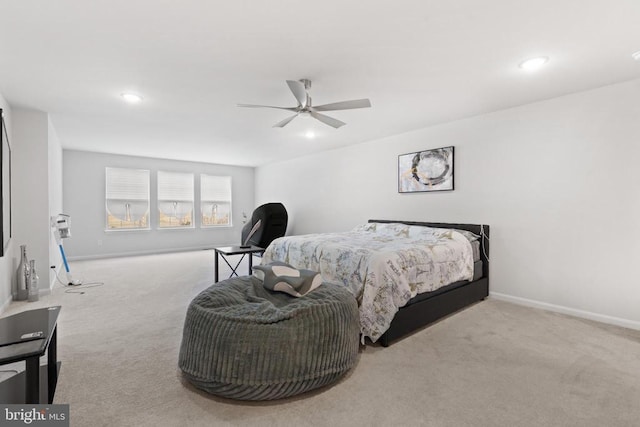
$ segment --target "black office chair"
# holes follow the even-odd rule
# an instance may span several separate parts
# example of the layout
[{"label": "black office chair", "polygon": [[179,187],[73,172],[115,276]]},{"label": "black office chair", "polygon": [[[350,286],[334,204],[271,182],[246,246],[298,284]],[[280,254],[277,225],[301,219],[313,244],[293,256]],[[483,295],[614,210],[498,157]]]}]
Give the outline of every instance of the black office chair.
[{"label": "black office chair", "polygon": [[[286,209],[282,203],[268,203],[258,207],[254,210],[250,221],[246,223],[242,229],[241,238],[241,244],[246,245],[252,245],[265,248],[274,240],[285,235],[288,221],[288,215]],[[258,221],[261,222],[254,234],[250,235],[251,231]]]}]

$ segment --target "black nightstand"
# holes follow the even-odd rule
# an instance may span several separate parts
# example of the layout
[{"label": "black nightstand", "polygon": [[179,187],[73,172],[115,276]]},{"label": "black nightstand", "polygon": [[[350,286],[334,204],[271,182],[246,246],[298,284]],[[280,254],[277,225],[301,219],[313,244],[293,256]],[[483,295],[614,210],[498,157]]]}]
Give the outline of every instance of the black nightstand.
[{"label": "black nightstand", "polygon": [[[249,263],[248,274],[252,275],[253,254],[259,253],[263,253],[266,249],[255,246],[244,247],[238,246],[229,246],[225,247],[220,247],[214,248],[215,253],[214,262],[214,281],[218,283],[219,275],[219,256],[221,255],[226,264],[231,268],[232,272],[229,277],[238,276],[237,271],[236,271],[242,261],[247,254],[249,255]],[[232,255],[243,255],[234,267],[230,264],[226,257]]]}]

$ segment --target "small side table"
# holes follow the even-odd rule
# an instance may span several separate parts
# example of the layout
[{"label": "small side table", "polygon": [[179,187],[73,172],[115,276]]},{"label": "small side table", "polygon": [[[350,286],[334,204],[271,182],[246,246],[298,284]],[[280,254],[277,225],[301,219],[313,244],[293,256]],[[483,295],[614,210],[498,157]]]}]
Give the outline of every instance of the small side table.
[{"label": "small side table", "polygon": [[[57,360],[57,320],[61,307],[55,306],[46,308],[31,310],[0,319],[0,365],[11,363],[24,360],[26,364],[25,371],[6,380],[0,384],[0,395],[5,403],[24,403],[31,404],[52,403],[54,398],[60,364]],[[47,383],[47,389],[45,395],[41,397],[40,382],[41,376],[45,376]],[[47,364],[42,375],[39,360],[48,351]],[[34,337],[33,333],[40,333]]]},{"label": "small side table", "polygon": [[[222,258],[232,271],[231,275],[228,277],[238,276],[237,269],[244,258],[248,253],[249,257],[249,276],[252,272],[253,254],[262,253],[266,250],[260,247],[254,246],[246,247],[246,248],[238,246],[228,246],[226,247],[218,247],[214,248],[215,253],[214,262],[214,282],[219,282],[219,256],[222,256]],[[226,257],[232,255],[243,255],[234,267],[230,264]]]}]

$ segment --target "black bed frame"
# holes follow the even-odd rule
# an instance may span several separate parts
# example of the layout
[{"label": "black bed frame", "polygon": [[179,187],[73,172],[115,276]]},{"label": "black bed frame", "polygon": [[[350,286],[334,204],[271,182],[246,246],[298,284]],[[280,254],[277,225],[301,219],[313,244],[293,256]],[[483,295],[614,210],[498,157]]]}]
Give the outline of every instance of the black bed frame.
[{"label": "black bed frame", "polygon": [[489,293],[489,243],[490,229],[489,225],[463,224],[437,223],[406,221],[384,220],[369,220],[368,223],[400,223],[410,225],[443,228],[451,228],[467,230],[481,236],[480,256],[483,263],[482,277],[476,280],[442,293],[436,294],[432,297],[401,307],[395,316],[389,328],[379,339],[382,346],[387,347],[392,342],[422,327],[460,310],[472,304],[485,299]]}]

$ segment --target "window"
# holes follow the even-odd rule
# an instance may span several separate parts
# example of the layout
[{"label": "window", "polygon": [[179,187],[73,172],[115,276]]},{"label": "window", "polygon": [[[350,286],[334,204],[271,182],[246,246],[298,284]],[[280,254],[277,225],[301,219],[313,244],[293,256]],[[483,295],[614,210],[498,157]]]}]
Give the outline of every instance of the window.
[{"label": "window", "polygon": [[150,174],[149,170],[140,170],[106,167],[106,200],[107,230],[140,229],[149,229],[149,185]]},{"label": "window", "polygon": [[202,227],[211,226],[231,226],[231,177],[227,176],[214,176],[201,174],[201,203]]},{"label": "window", "polygon": [[194,190],[194,175],[190,173],[184,173],[166,172],[158,171],[158,200],[159,222],[159,228],[193,228]]}]

